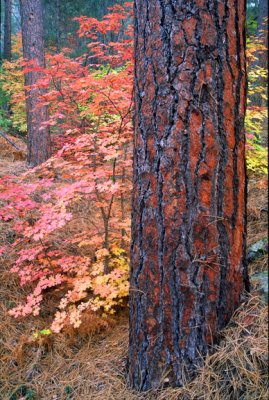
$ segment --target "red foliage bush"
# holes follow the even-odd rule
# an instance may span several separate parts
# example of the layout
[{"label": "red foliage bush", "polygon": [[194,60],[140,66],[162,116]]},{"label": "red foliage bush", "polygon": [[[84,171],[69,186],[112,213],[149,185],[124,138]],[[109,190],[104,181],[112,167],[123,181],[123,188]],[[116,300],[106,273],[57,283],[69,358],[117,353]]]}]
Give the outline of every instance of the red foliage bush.
[{"label": "red foliage bush", "polygon": [[[128,248],[130,224],[129,214],[131,185],[132,91],[133,71],[132,30],[123,26],[130,23],[130,2],[121,6],[115,6],[102,21],[85,17],[77,18],[80,24],[79,35],[89,38],[89,55],[72,60],[65,52],[47,56],[47,68],[42,71],[42,77],[36,85],[48,89],[40,100],[40,105],[47,104],[50,110],[50,117],[47,123],[55,134],[58,151],[45,163],[19,177],[8,177],[0,181],[0,219],[9,222],[17,235],[14,243],[1,248],[2,253],[10,251],[9,247],[17,252],[17,260],[11,271],[19,276],[21,285],[29,289],[27,300],[10,311],[16,317],[31,314],[38,315],[45,297],[59,291],[62,296],[59,304],[55,304],[55,315],[51,328],[58,333],[67,323],[76,327],[80,326],[82,312],[90,309],[94,312],[112,313],[128,294]],[[24,64],[25,70],[36,69],[34,63]],[[108,32],[113,32],[116,41],[108,41]]]}]

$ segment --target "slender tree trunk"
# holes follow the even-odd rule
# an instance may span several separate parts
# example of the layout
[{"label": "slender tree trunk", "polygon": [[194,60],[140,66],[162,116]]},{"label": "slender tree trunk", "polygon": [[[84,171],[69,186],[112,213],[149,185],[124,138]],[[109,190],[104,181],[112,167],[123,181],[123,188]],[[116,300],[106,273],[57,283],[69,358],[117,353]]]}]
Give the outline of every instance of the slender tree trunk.
[{"label": "slender tree trunk", "polygon": [[[259,66],[265,69],[269,68],[268,67],[268,1],[263,0],[259,0],[258,13],[258,19],[256,36],[259,40],[260,44],[261,44],[267,49],[262,52],[259,49],[256,54],[256,60],[252,62],[251,68],[256,68],[254,67]],[[266,79],[263,78],[263,84],[266,84]]]},{"label": "slender tree trunk", "polygon": [[261,57],[260,64],[264,69],[268,69],[268,1],[264,0],[260,0],[259,5],[258,29],[258,35],[262,38],[262,42],[265,47],[267,50],[263,53]]},{"label": "slender tree trunk", "polygon": [[5,59],[9,61],[11,60],[11,35],[12,15],[12,1],[10,0],[5,0],[4,5],[5,3],[5,8],[4,27],[4,42],[3,59]]},{"label": "slender tree trunk", "polygon": [[57,31],[56,36],[57,34],[56,41],[56,47],[58,52],[60,52],[61,40],[61,11],[60,0],[56,0],[56,21]]},{"label": "slender tree trunk", "polygon": [[134,164],[130,293],[130,334],[128,364],[128,377],[130,386],[139,390],[146,390],[164,385],[182,386],[184,376],[191,377],[214,341],[218,331],[224,327],[239,304],[244,287],[249,287],[245,257],[246,239],[246,189],[244,121],[246,93],[245,40],[245,0],[195,0],[191,2],[175,0],[135,0],[135,119]]},{"label": "slender tree trunk", "polygon": [[[268,2],[265,0],[260,0],[259,2],[259,6],[258,23],[257,30],[259,35],[259,31],[263,29],[268,25],[265,23],[268,22]],[[266,20],[267,18],[267,21]]]},{"label": "slender tree trunk", "polygon": [[2,60],[2,0],[0,0],[0,63]]},{"label": "slender tree trunk", "polygon": [[[266,70],[268,69],[268,0],[259,0],[259,7],[258,20],[257,31],[256,35],[259,41],[264,47],[264,51],[257,51],[256,56],[256,60],[253,61],[250,68],[260,67]],[[262,106],[266,107],[268,103],[264,98],[263,100],[259,94],[255,94],[251,96],[252,103],[256,106]],[[262,77],[260,76],[258,84],[262,86],[262,87],[266,87],[268,84],[267,78]],[[265,126],[266,122],[265,120]],[[265,127],[266,132],[266,126]]]},{"label": "slender tree trunk", "polygon": [[[29,72],[25,74],[25,84],[27,88],[26,93],[27,122],[28,132],[28,162],[31,166],[35,166],[43,162],[49,158],[51,152],[50,145],[50,136],[48,127],[42,126],[48,119],[48,112],[47,107],[39,107],[40,97],[44,91],[31,88],[37,81],[41,77],[40,72]],[[41,67],[45,67],[43,28],[42,0],[20,0],[21,8],[22,29],[23,49],[23,55],[26,60],[34,60],[37,65]]]}]

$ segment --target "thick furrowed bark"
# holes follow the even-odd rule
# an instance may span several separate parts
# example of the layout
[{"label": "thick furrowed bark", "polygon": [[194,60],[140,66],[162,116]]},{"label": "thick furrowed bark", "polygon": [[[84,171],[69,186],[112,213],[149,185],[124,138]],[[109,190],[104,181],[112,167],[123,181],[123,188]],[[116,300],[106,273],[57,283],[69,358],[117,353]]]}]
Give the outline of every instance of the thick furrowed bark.
[{"label": "thick furrowed bark", "polygon": [[214,340],[218,330],[225,326],[239,302],[247,277],[245,258],[246,227],[244,133],[245,95],[246,80],[245,71],[245,42],[244,33],[245,11],[244,1],[238,0],[217,1],[135,0],[135,108],[134,174],[132,229],[130,310],[130,341],[128,365],[130,385],[140,391],[158,387],[162,383],[181,386],[185,373],[191,376]]}]

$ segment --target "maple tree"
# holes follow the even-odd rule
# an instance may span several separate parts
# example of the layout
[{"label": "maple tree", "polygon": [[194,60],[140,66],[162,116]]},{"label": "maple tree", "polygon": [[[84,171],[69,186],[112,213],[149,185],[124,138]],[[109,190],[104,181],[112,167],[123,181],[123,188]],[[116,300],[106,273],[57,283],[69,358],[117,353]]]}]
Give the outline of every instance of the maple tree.
[{"label": "maple tree", "polygon": [[[12,271],[19,276],[21,284],[29,288],[29,294],[25,302],[10,311],[16,317],[32,314],[38,315],[46,294],[60,288],[63,298],[55,308],[55,316],[51,329],[58,333],[67,323],[77,327],[81,324],[81,314],[86,310],[103,313],[114,313],[115,307],[121,304],[128,294],[128,247],[130,232],[131,152],[132,126],[131,122],[133,66],[131,29],[126,29],[124,37],[120,40],[103,44],[101,39],[109,32],[119,33],[130,14],[130,2],[122,7],[116,5],[102,21],[84,17],[78,20],[80,24],[79,34],[87,37],[90,41],[88,59],[95,59],[95,64],[83,66],[84,56],[74,60],[68,57],[68,52],[47,56],[47,68],[42,68],[42,77],[34,83],[34,89],[46,89],[39,98],[39,105],[49,105],[50,111],[49,119],[44,123],[52,128],[57,125],[66,135],[54,135],[56,152],[49,160],[18,178],[12,177],[1,181],[0,200],[5,207],[0,210],[0,218],[11,223],[17,238],[10,247],[17,250],[18,256]],[[22,63],[27,72],[37,68],[34,62]],[[65,234],[75,226],[75,235]],[[3,247],[0,251],[4,254],[9,250]],[[81,211],[81,205],[87,210],[86,214]]]}]

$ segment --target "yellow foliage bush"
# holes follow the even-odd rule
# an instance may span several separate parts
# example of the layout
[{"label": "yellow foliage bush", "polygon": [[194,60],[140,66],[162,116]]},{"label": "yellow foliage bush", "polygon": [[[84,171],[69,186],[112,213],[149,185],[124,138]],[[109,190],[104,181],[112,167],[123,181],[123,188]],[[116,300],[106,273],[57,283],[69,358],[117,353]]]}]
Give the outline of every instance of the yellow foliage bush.
[{"label": "yellow foliage bush", "polygon": [[17,130],[23,133],[27,133],[26,114],[25,94],[24,87],[24,77],[21,65],[20,66],[21,60],[20,57],[18,60],[10,62],[6,61],[3,64],[3,70],[1,76],[1,81],[3,90],[8,94],[11,100],[10,105],[11,109],[11,113],[10,118],[12,122],[12,126]]}]

